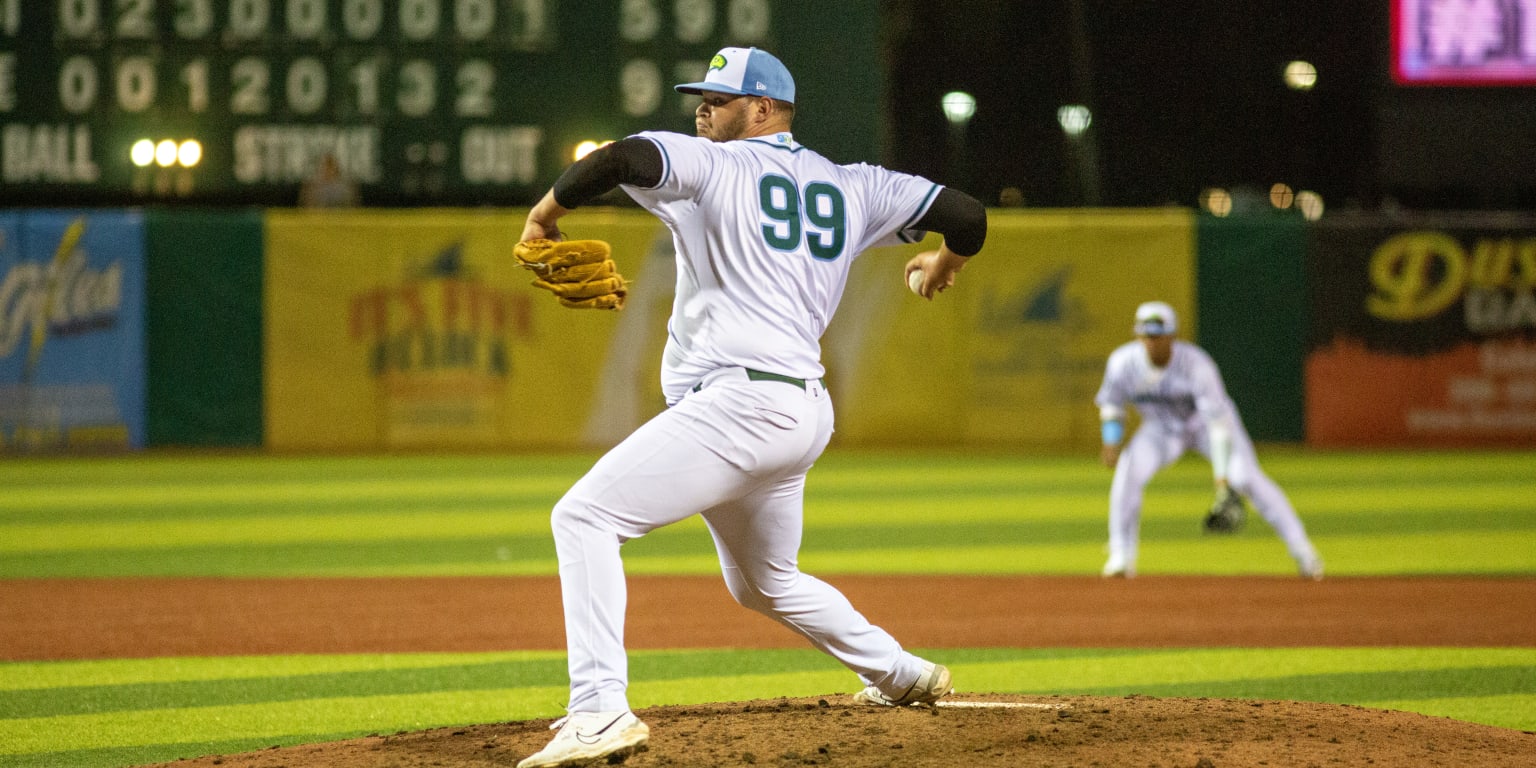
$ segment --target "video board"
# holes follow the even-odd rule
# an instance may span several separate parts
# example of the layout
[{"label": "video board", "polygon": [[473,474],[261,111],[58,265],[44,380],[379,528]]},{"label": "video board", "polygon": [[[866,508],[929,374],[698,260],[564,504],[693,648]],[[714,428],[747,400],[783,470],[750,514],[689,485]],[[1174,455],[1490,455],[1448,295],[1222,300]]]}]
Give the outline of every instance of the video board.
[{"label": "video board", "polygon": [[1422,86],[1536,86],[1536,0],[1392,0],[1392,74],[1396,84]]}]

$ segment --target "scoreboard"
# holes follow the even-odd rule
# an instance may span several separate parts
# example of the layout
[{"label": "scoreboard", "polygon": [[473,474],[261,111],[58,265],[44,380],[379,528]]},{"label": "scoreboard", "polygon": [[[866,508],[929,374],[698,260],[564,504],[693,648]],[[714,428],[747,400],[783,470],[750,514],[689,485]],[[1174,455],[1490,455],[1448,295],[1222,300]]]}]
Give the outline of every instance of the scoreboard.
[{"label": "scoreboard", "polygon": [[1392,70],[1394,82],[1400,85],[1463,86],[1536,86],[1536,0],[1392,0]]},{"label": "scoreboard", "polygon": [[[331,154],[361,187],[364,203],[391,205],[530,204],[570,161],[577,142],[612,140],[644,128],[690,132],[696,98],[674,93],[672,84],[700,79],[713,52],[726,45],[760,46],[782,57],[797,77],[802,97],[819,97],[821,133],[852,159],[877,161],[881,85],[875,0],[833,4],[811,0],[0,0],[0,205],[193,203],[291,205],[321,155]],[[132,147],[144,141],[199,147],[195,164],[133,161]]]}]

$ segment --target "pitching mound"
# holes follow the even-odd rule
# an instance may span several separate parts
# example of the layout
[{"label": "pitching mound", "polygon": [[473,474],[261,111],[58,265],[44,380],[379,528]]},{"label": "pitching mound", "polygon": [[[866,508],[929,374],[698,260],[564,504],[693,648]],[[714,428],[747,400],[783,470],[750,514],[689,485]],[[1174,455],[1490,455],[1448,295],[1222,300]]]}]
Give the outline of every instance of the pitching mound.
[{"label": "pitching mound", "polygon": [[[1536,751],[1536,734],[1402,712],[1317,703],[1142,697],[1027,697],[963,693],[938,708],[884,709],[851,704],[846,693],[824,697],[654,708],[637,713],[653,729],[649,749],[624,761],[625,768],[820,765],[854,768],[896,767],[1153,766],[1164,768],[1250,768],[1364,765],[1464,768],[1530,767]],[[547,720],[432,730],[167,763],[166,767],[218,766],[222,768],[429,768],[508,767],[542,747],[551,735]]]}]

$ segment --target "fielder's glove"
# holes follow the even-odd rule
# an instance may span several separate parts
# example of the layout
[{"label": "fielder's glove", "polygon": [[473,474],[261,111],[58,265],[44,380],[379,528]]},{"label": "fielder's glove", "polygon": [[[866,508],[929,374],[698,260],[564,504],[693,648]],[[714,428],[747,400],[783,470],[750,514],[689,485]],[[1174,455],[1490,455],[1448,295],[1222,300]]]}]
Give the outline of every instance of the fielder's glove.
[{"label": "fielder's glove", "polygon": [[575,240],[558,242],[546,239],[534,239],[518,243],[514,249],[514,255],[521,266],[534,272],[537,276],[532,285],[552,292],[564,307],[621,310],[627,293],[627,282],[618,272],[608,243],[598,240]]},{"label": "fielder's glove", "polygon": [[1230,488],[1226,488],[1219,493],[1204,517],[1203,532],[1217,534],[1230,534],[1238,532],[1245,525],[1247,513],[1246,506],[1241,496]]}]

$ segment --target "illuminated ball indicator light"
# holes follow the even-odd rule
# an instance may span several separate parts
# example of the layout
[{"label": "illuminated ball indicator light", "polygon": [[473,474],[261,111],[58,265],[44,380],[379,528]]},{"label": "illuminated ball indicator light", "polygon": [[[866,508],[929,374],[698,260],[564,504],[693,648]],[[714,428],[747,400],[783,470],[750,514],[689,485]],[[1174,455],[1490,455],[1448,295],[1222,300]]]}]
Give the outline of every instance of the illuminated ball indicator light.
[{"label": "illuminated ball indicator light", "polygon": [[140,168],[146,168],[152,165],[167,168],[177,165],[186,168],[194,167],[201,162],[203,150],[200,142],[194,139],[177,140],[173,139],[156,140],[145,138],[136,141],[130,146],[129,159],[133,165]]},{"label": "illuminated ball indicator light", "polygon": [[202,148],[200,142],[189,139],[183,141],[178,145],[177,152],[177,161],[181,166],[189,168],[195,166],[200,162],[202,154]]},{"label": "illuminated ball indicator light", "polygon": [[138,167],[146,167],[153,163],[155,158],[155,144],[152,140],[146,139],[140,139],[133,144],[130,151],[130,158],[132,163]]},{"label": "illuminated ball indicator light", "polygon": [[160,141],[155,145],[154,156],[155,163],[160,166],[168,168],[175,164],[177,159],[178,145],[174,140],[166,139]]}]

